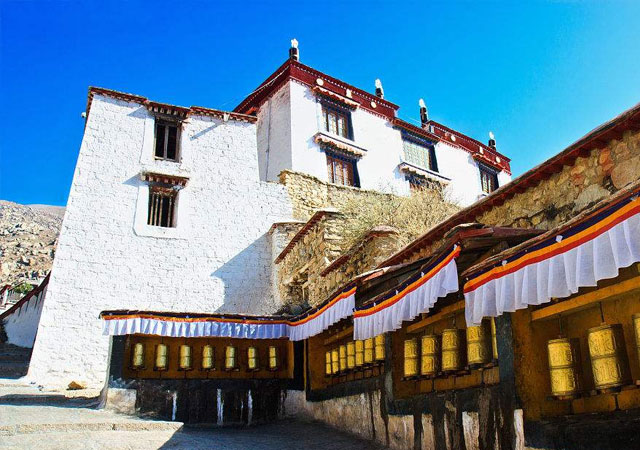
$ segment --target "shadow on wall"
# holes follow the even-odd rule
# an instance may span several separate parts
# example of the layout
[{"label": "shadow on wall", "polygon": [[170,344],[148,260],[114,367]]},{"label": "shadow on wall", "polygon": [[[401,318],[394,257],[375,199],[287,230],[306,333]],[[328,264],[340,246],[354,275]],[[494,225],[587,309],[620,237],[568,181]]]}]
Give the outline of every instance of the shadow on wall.
[{"label": "shadow on wall", "polygon": [[219,279],[224,285],[223,304],[214,312],[223,313],[238,313],[267,314],[275,312],[278,308],[272,294],[271,283],[271,267],[274,258],[271,252],[271,244],[269,236],[265,233],[240,252],[212,273],[210,277]]}]

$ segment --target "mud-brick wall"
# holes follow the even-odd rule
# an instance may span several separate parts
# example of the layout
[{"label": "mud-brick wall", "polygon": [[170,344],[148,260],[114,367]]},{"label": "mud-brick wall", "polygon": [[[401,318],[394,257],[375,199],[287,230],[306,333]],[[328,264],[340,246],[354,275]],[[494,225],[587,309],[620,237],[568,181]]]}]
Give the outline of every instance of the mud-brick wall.
[{"label": "mud-brick wall", "polygon": [[394,228],[384,226],[380,226],[373,229],[359,242],[346,252],[347,257],[344,262],[324,275],[323,287],[328,295],[347,283],[356,276],[366,272],[375,268],[399,248],[398,234]]},{"label": "mud-brick wall", "polygon": [[562,171],[553,175],[548,179],[507,201],[504,205],[493,208],[479,217],[478,222],[494,225],[543,228],[550,229],[562,224],[592,205],[640,178],[640,132],[627,131],[620,140],[612,140],[606,147],[592,150],[588,156],[577,158],[572,166],[565,166]]},{"label": "mud-brick wall", "polygon": [[391,196],[393,194],[385,194],[378,192],[347,186],[342,186],[324,182],[313,176],[301,173],[286,170],[280,173],[280,181],[285,187],[287,191],[293,207],[293,217],[296,219],[307,220],[319,209],[332,207],[340,210],[349,202],[355,199],[359,201],[366,202],[370,199]]},{"label": "mud-brick wall", "polygon": [[303,287],[308,289],[308,302],[310,306],[315,306],[326,299],[326,287],[320,274],[330,262],[339,256],[342,250],[340,245],[342,241],[341,227],[345,219],[339,212],[326,212],[322,218],[311,227],[278,264],[278,288],[283,305],[293,305],[302,303],[303,295],[302,291]]}]

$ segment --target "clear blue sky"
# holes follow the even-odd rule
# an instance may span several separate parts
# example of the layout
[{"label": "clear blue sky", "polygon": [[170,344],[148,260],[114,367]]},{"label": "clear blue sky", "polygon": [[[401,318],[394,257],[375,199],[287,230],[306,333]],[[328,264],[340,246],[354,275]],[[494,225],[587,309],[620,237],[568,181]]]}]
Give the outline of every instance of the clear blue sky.
[{"label": "clear blue sky", "polygon": [[485,142],[489,129],[496,133],[499,150],[511,157],[514,176],[552,156],[596,126],[640,101],[640,1],[515,2],[445,1],[348,3],[313,1],[284,4],[273,2],[53,2],[3,0],[0,4],[1,24],[1,126],[0,198],[23,203],[65,205],[83,132],[83,118],[88,86],[93,85],[139,94],[160,102],[231,109],[286,59],[290,38],[299,39],[302,62],[372,92],[375,77],[382,79],[387,99],[401,105],[400,118],[418,118],[417,99],[424,96],[432,118]]}]

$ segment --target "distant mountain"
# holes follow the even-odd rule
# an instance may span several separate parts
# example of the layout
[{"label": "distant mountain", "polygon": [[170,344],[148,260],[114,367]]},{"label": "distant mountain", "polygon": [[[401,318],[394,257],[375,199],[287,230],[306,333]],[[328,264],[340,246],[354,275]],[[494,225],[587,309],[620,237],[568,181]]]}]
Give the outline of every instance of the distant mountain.
[{"label": "distant mountain", "polygon": [[42,205],[22,205],[8,201],[0,200],[0,285],[10,284],[14,285],[26,282],[37,284],[51,269],[65,208],[56,206]]},{"label": "distant mountain", "polygon": [[33,204],[29,205],[25,205],[37,211],[40,211],[60,217],[62,219],[64,215],[66,207],[60,206],[46,205],[38,204]]}]

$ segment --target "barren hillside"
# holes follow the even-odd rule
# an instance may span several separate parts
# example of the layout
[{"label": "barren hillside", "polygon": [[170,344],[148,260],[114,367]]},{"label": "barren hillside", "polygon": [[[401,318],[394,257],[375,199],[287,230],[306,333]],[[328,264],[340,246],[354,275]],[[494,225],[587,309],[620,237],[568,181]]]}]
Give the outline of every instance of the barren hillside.
[{"label": "barren hillside", "polygon": [[10,284],[14,285],[24,282],[36,283],[47,274],[51,267],[64,212],[64,208],[41,205],[28,206],[0,200],[0,285]]}]

